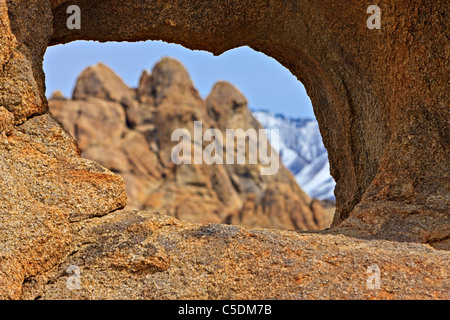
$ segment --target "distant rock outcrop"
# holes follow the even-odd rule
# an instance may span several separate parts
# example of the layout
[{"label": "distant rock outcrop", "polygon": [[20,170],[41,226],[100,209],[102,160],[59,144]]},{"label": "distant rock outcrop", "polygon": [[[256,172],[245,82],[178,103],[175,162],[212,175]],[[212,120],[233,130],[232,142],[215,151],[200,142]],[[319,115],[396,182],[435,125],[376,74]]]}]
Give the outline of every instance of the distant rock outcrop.
[{"label": "distant rock outcrop", "polygon": [[[237,89],[227,82],[218,82],[205,101],[202,100],[183,65],[174,59],[165,58],[156,64],[152,72],[143,71],[138,89],[131,89],[110,69],[101,63],[84,70],[79,77],[71,100],[61,99],[60,94],[49,100],[50,111],[76,139],[83,157],[96,161],[125,179],[128,198],[127,209],[156,210],[190,222],[213,223],[228,223],[254,227],[270,227],[294,230],[319,230],[330,226],[333,216],[301,190],[288,170],[282,164],[276,175],[260,176],[261,163],[250,165],[246,154],[246,164],[212,164],[174,165],[171,158],[172,149],[178,143],[171,140],[172,131],[184,127],[194,136],[194,121],[202,121],[203,131],[212,128],[218,129],[225,135],[226,129],[263,129],[247,108],[247,100]],[[222,154],[226,158],[225,147]]]}]

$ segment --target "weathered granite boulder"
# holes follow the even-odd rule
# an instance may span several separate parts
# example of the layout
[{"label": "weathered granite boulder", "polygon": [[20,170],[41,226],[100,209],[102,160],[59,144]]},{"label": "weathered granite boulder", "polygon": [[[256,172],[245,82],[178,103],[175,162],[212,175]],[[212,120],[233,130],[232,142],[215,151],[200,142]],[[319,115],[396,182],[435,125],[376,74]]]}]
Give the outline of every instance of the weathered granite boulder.
[{"label": "weathered granite boulder", "polygon": [[[248,229],[242,227],[217,224],[202,225],[185,223],[174,218],[155,213],[138,211],[114,212],[102,218],[95,218],[83,224],[72,243],[69,257],[50,272],[31,279],[25,283],[22,298],[29,299],[248,299],[446,299],[450,298],[447,272],[450,256],[448,252],[437,251],[427,245],[412,243],[400,243],[383,240],[362,240],[341,235]],[[378,269],[380,289],[376,289],[377,280],[371,278]]]}]

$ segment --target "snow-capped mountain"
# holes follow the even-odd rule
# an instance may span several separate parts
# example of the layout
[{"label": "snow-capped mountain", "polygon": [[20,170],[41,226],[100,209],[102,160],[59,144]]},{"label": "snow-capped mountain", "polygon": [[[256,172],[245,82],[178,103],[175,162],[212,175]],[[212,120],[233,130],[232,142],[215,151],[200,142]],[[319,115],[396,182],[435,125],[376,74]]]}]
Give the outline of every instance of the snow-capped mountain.
[{"label": "snow-capped mountain", "polygon": [[319,130],[317,121],[310,119],[290,119],[280,114],[276,114],[266,111],[253,111],[253,114],[265,129],[279,129],[279,152],[282,161],[285,166],[290,169],[299,185],[313,198],[335,200],[334,194],[335,182],[330,175],[328,157],[327,152],[323,144]]}]

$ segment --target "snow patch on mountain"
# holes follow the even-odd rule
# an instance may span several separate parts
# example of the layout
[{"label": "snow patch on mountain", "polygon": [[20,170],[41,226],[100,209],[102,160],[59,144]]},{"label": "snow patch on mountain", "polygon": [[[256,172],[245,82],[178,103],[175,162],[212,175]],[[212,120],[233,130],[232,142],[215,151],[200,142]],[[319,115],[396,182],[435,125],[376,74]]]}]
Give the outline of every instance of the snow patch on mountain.
[{"label": "snow patch on mountain", "polygon": [[[327,152],[323,144],[317,121],[312,119],[292,119],[280,114],[276,114],[266,111],[253,111],[253,114],[265,129],[279,129],[279,144],[276,150],[280,154],[282,163],[291,170],[300,186],[313,198],[335,200],[334,194],[335,182],[331,176]],[[268,136],[269,141],[275,137]]]}]

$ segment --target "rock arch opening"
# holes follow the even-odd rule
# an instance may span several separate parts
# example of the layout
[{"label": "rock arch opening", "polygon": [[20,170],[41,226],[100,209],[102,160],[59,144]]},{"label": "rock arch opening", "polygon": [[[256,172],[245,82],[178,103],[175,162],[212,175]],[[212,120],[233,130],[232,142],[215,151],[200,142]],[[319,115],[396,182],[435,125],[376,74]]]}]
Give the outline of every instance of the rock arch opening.
[{"label": "rock arch opening", "polygon": [[[49,98],[49,108],[54,117],[63,124],[78,142],[82,157],[96,161],[124,178],[128,196],[127,210],[134,209],[157,210],[191,222],[212,223],[230,223],[253,227],[271,227],[292,230],[319,230],[329,227],[334,213],[334,182],[329,173],[327,153],[323,145],[317,123],[314,119],[309,99],[298,81],[291,73],[274,60],[247,47],[232,50],[217,58],[206,52],[194,52],[179,46],[158,42],[142,42],[138,44],[108,44],[76,42],[53,48],[46,53],[44,66],[47,76],[47,94],[57,88],[64,88],[64,94],[58,91]],[[278,136],[268,135],[272,139],[277,138],[275,150],[280,154],[282,165],[271,177],[261,177],[259,165],[250,165],[249,160],[255,155],[246,154],[246,165],[223,164],[224,168],[209,165],[176,167],[168,158],[176,143],[170,140],[171,133],[183,129],[195,136],[194,120],[202,122],[202,130],[217,129],[224,137],[227,130],[259,130],[263,127],[270,131],[279,130]],[[72,73],[80,73],[73,86],[67,79],[72,77],[66,67],[69,59]],[[140,78],[135,85],[128,85],[113,69],[121,70],[129,84],[133,78]],[[228,150],[223,146],[223,160],[228,159]],[[293,107],[301,117],[290,117]],[[143,67],[150,65],[153,69],[142,72]],[[195,142],[188,150],[195,150]],[[240,92],[239,87],[244,87],[244,94]],[[176,56],[180,61],[166,56]],[[201,83],[199,88],[193,78]],[[103,63],[89,65],[99,61]]]},{"label": "rock arch opening", "polygon": [[[442,180],[442,167],[447,172],[448,129],[442,114],[448,114],[445,84],[444,52],[421,45],[421,41],[445,43],[446,37],[441,23],[428,25],[429,18],[441,22],[445,8],[443,3],[433,4],[433,10],[414,11],[415,6],[382,6],[383,16],[396,18],[386,20],[381,31],[367,29],[367,8],[358,2],[345,3],[305,1],[301,5],[296,2],[258,2],[243,0],[238,3],[217,0],[206,3],[194,0],[175,5],[164,1],[91,1],[83,0],[70,2],[81,7],[82,25],[80,29],[67,29],[67,1],[55,0],[44,4],[19,2],[5,8],[6,16],[2,18],[7,30],[3,42],[14,39],[13,44],[2,54],[9,67],[8,86],[22,90],[9,90],[1,102],[14,114],[15,124],[24,123],[27,118],[45,113],[47,105],[43,88],[42,58],[47,46],[79,40],[122,41],[163,40],[172,43],[178,43],[190,49],[201,49],[217,54],[245,45],[271,56],[289,69],[304,84],[313,103],[325,145],[329,153],[332,174],[337,184],[335,192],[337,204],[334,225],[358,231],[362,234],[420,242],[438,241],[447,237],[448,213],[447,184],[435,183]],[[29,80],[25,81],[10,68],[23,65]],[[32,12],[26,23],[20,23],[21,11]],[[437,85],[429,85],[431,73]],[[402,221],[402,233],[397,227],[398,221]],[[373,220],[377,213],[381,214],[375,224]],[[24,25],[31,26],[33,30],[24,30]],[[433,146],[433,152],[428,152],[428,146]]]},{"label": "rock arch opening", "polygon": [[[280,3],[262,3],[256,6],[249,1],[233,5],[217,0],[207,5],[195,1],[187,3],[185,7],[175,7],[159,1],[139,4],[139,9],[134,5],[110,1],[98,3],[78,1],[80,8],[84,8],[83,27],[79,30],[67,30],[66,23],[66,2],[56,2],[53,6],[53,34],[50,44],[64,43],[79,39],[106,41],[135,41],[157,39],[180,44],[188,48],[206,50],[216,54],[245,45],[262,52],[275,59],[290,70],[306,87],[315,107],[325,144],[330,154],[331,170],[337,182],[336,195],[337,203],[336,224],[345,219],[362,198],[378,170],[383,150],[387,144],[389,132],[383,125],[376,130],[365,130],[374,122],[386,123],[385,114],[380,108],[369,110],[356,106],[377,104],[378,100],[371,87],[370,74],[363,73],[354,59],[353,54],[344,50],[339,41],[328,41],[328,37],[333,33],[328,27],[341,23],[328,15],[329,9],[326,4],[304,3],[301,7],[295,3],[288,3],[289,11]],[[356,28],[356,38],[365,36],[366,29]],[[132,26],[123,23],[131,17],[136,23]],[[333,4],[333,9],[348,12],[348,8],[338,8]],[[361,121],[352,121],[352,111]],[[318,26],[313,33],[309,32],[313,24]],[[112,9],[117,6],[125,9],[119,12]],[[341,26],[346,32],[352,29],[348,26]],[[105,25],[98,21],[109,21]],[[365,95],[355,94],[358,90]],[[166,15],[156,14],[164,11]]]}]

